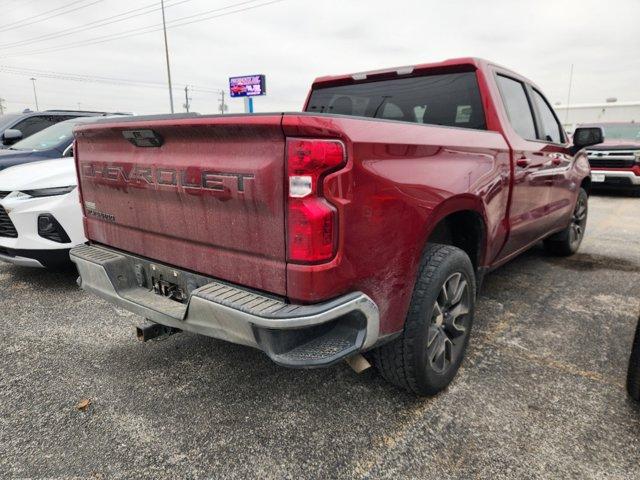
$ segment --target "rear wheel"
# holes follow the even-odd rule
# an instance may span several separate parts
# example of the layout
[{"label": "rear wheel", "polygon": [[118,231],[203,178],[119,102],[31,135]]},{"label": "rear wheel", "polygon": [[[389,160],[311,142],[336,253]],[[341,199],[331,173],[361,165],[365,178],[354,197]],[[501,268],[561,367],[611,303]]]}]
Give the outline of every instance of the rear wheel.
[{"label": "rear wheel", "polygon": [[637,325],[630,359],[629,363],[627,379],[627,389],[630,396],[635,400],[640,401],[640,318]]},{"label": "rear wheel", "polygon": [[578,250],[584,237],[587,222],[588,210],[588,195],[584,189],[580,188],[569,226],[564,230],[544,240],[544,246],[547,251],[553,255],[562,256],[567,256],[575,254]]},{"label": "rear wheel", "polygon": [[394,384],[418,395],[434,395],[449,385],[456,374],[464,356],[472,326],[476,291],[474,271],[471,261],[465,252],[453,246],[430,244],[427,249],[421,263],[419,273],[402,336],[375,350],[375,363],[384,378]]}]

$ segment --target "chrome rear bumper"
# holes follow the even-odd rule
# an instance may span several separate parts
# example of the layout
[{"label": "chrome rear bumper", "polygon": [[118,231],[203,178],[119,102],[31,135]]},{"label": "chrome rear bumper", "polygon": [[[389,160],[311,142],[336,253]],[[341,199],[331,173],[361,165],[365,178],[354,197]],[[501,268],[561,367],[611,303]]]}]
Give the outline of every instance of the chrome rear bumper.
[{"label": "chrome rear bumper", "polygon": [[[295,367],[313,367],[329,365],[357,352],[371,348],[379,338],[379,317],[377,305],[366,294],[355,292],[320,304],[308,305],[291,304],[282,299],[153,262],[147,259],[100,246],[82,245],[71,250],[70,256],[80,272],[79,284],[82,288],[126,309],[160,324],[233,342],[259,348],[278,364]],[[188,290],[188,299],[180,302],[155,293],[151,286],[154,273],[174,280]]]}]

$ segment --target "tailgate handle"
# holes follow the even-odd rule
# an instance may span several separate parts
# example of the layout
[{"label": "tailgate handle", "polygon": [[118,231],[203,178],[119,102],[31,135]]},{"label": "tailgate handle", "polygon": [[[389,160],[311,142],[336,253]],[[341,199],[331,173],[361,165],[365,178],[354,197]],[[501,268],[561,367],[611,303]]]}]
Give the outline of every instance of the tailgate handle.
[{"label": "tailgate handle", "polygon": [[122,133],[125,139],[137,147],[159,147],[163,145],[164,141],[163,137],[156,132],[150,129],[142,129],[140,130],[124,130]]}]

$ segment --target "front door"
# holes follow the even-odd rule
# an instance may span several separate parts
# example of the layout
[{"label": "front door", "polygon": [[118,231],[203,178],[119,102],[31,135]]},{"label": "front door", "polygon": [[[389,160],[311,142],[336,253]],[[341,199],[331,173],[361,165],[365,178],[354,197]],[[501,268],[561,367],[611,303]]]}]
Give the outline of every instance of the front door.
[{"label": "front door", "polygon": [[547,157],[547,171],[553,175],[553,180],[549,193],[549,204],[548,208],[549,224],[549,231],[566,227],[571,217],[575,204],[577,192],[577,186],[573,184],[573,180],[570,176],[571,170],[574,160],[574,156],[571,152],[564,132],[557,118],[545,97],[536,88],[530,88],[529,91],[537,117],[540,141],[544,142],[544,153]]}]

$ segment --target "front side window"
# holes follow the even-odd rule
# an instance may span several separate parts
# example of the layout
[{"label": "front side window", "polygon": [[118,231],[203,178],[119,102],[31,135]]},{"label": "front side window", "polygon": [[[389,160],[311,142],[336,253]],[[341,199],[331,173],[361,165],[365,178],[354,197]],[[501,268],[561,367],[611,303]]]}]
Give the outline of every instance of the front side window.
[{"label": "front side window", "polygon": [[320,88],[313,90],[306,112],[339,114],[417,123],[479,129],[486,129],[485,117],[475,72],[453,73],[374,81],[333,87]]},{"label": "front side window", "polygon": [[73,128],[77,125],[83,123],[88,123],[96,120],[98,117],[80,117],[57,123],[29,137],[18,142],[10,148],[14,150],[24,150],[41,151],[53,148],[65,148],[72,141],[73,135]]},{"label": "front side window", "polygon": [[55,122],[50,121],[50,117],[42,116],[33,116],[27,118],[16,124],[13,128],[21,131],[23,135],[23,139],[50,126]]},{"label": "front side window", "polygon": [[560,125],[544,97],[540,94],[537,90],[533,89],[533,98],[540,116],[540,120],[542,125],[541,140],[557,143],[563,143],[563,134]]},{"label": "front side window", "polygon": [[515,131],[524,139],[532,140],[536,140],[536,133],[533,115],[525,91],[525,87],[523,83],[502,75],[498,75],[497,80],[505,108],[511,124]]}]

